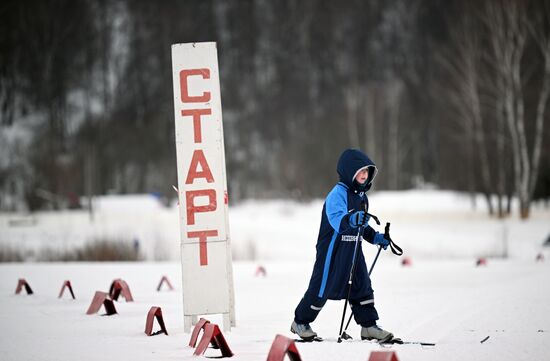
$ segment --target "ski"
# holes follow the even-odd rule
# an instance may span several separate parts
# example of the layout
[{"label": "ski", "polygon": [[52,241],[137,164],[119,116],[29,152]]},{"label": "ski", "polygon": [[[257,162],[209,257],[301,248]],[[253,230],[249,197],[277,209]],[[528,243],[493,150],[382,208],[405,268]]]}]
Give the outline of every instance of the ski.
[{"label": "ski", "polygon": [[324,340],[322,337],[316,336],[310,339],[300,339],[302,338],[295,339],[295,342],[304,343],[321,342],[325,341]]},{"label": "ski", "polygon": [[[376,344],[379,344],[381,347],[390,348],[394,345],[419,345],[425,347],[432,347],[436,346],[436,343],[427,342],[419,341],[405,341],[399,338],[394,338],[388,341],[381,342],[373,340],[359,340],[355,342],[364,342]],[[310,339],[305,339],[297,338],[293,340],[298,343],[302,343],[325,342],[323,341],[331,342],[338,341],[332,338],[324,339],[321,337],[317,336]],[[352,337],[345,339],[349,342],[354,342]]]},{"label": "ski", "polygon": [[417,341],[403,341],[402,339],[398,338],[394,338],[388,341],[380,342],[378,343],[383,347],[389,347],[395,344],[417,344],[421,346],[428,346],[432,347],[436,346],[436,343],[425,342]]}]

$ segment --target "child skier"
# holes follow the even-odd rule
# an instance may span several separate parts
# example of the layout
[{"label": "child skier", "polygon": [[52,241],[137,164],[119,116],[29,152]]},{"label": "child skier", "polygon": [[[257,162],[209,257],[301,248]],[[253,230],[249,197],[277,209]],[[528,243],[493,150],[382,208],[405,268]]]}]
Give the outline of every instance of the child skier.
[{"label": "child skier", "polygon": [[[329,193],[324,203],[320,228],[316,248],[316,259],[308,288],[295,311],[295,316],[290,330],[304,340],[313,340],[317,335],[311,328],[309,324],[314,321],[328,299],[341,300],[347,297],[349,276],[352,265],[358,228],[363,225],[362,237],[369,242],[387,249],[390,242],[383,234],[377,232],[367,224],[369,217],[366,213],[368,206],[367,193],[378,170],[375,165],[361,150],[347,149],[340,156],[337,166],[337,170],[340,180]],[[393,334],[377,326],[378,315],[374,305],[374,296],[363,253],[359,250],[356,257],[356,263],[349,303],[356,322],[362,326],[360,338],[370,340],[388,341],[393,338]]]}]

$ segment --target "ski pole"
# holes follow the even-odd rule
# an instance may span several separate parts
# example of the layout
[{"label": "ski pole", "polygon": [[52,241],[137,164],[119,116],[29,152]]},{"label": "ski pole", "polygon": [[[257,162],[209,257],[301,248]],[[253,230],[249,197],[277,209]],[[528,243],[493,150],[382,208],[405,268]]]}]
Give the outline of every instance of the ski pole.
[{"label": "ski pole", "polygon": [[[345,339],[350,339],[351,337],[346,332],[349,326],[352,319],[353,313],[352,313],[348,319],[346,326],[343,333],[342,334],[342,338]],[[381,252],[382,248],[380,245],[378,248],[378,251],[372,264],[370,268],[368,273],[370,278],[372,271],[374,267]]]},{"label": "ski pole", "polygon": [[[352,265],[350,270],[350,274],[348,282],[349,285],[348,290],[348,294],[344,306],[339,332],[338,343],[342,343],[342,333],[347,307],[351,293],[352,286],[353,280],[354,272],[358,250],[359,249],[362,235],[365,224],[364,220],[360,224],[355,243],[354,251],[352,261]],[[367,208],[367,204],[363,200],[361,203],[361,207],[366,214]]]},{"label": "ski pole", "polygon": [[339,335],[337,342],[341,344],[343,334],[342,330],[343,328],[347,307],[351,293],[355,265],[356,263],[356,259],[358,248],[359,243],[360,245],[360,238],[362,234],[363,229],[363,225],[361,225],[358,232],[352,261],[352,266],[350,272],[350,276],[348,282],[349,286],[348,289],[348,293],[345,302],[340,326]]},{"label": "ski pole", "polygon": [[[398,246],[391,240],[390,233],[390,224],[391,223],[387,222],[385,228],[385,232],[384,237],[390,241],[390,247],[392,251],[395,255],[401,256],[403,253],[402,249]],[[352,318],[353,314],[352,312],[347,322],[346,326],[343,332],[341,332],[339,339],[342,338],[347,340],[353,338],[346,333]],[[375,258],[369,270],[368,274],[370,278],[370,276],[376,263],[382,249],[382,246],[379,246],[379,248]]]}]

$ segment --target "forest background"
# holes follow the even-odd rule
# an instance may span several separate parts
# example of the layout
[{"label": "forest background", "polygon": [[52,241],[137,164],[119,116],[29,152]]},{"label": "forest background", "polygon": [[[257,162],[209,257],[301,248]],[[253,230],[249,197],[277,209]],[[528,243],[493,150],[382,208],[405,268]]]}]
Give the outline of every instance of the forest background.
[{"label": "forest background", "polygon": [[503,217],[510,213],[513,196],[518,199],[520,217],[528,217],[532,201],[550,196],[550,139],[548,101],[550,94],[550,5],[544,1],[374,0],[337,2],[325,0],[156,1],[136,0],[23,1],[7,0],[0,3],[0,211],[23,211],[85,206],[79,200],[105,194],[154,193],[166,198],[174,198],[173,184],[177,184],[170,47],[175,43],[215,41],[218,47],[229,193],[232,203],[245,199],[290,198],[305,200],[324,197],[336,180],[335,164],[343,148],[357,147],[367,152],[380,169],[374,189],[394,190],[433,187],[484,194],[490,214]]}]

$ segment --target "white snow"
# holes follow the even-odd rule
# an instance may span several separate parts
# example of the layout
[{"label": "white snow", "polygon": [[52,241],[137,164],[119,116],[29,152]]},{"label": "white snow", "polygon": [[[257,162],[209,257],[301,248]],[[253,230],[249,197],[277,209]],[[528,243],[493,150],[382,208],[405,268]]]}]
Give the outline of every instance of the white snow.
[{"label": "white snow", "polygon": [[[502,220],[488,217],[482,197],[477,198],[478,210],[472,210],[470,198],[461,193],[441,191],[415,191],[400,192],[374,192],[370,197],[370,212],[378,216],[382,224],[379,228],[372,219],[369,224],[381,231],[386,221],[391,223],[391,233],[394,239],[411,257],[436,258],[467,258],[483,256],[501,257],[506,255],[519,259],[533,259],[550,232],[550,210],[541,206],[534,206],[532,217],[526,221],[520,221],[516,215]],[[146,261],[179,260],[179,238],[178,207],[176,201],[167,208],[153,195],[135,195],[131,196],[106,196],[95,199],[93,219],[86,210],[55,212],[40,212],[30,215],[0,213],[0,246],[25,251],[29,260],[34,260],[43,249],[66,251],[99,240],[111,240],[132,242],[137,239]],[[234,260],[289,260],[313,260],[315,256],[313,245],[317,237],[323,200],[301,203],[285,200],[275,201],[249,201],[230,207],[230,228]]]},{"label": "white snow", "polygon": [[[435,342],[438,346],[401,345],[392,347],[400,360],[547,360],[550,341],[550,253],[541,246],[550,232],[550,210],[536,206],[530,219],[522,222],[515,217],[500,221],[488,218],[479,200],[479,210],[471,211],[469,198],[455,193],[431,191],[375,192],[370,198],[370,211],[379,216],[382,222],[391,221],[394,239],[412,260],[412,267],[401,266],[400,259],[387,251],[379,258],[372,276],[380,325],[406,340]],[[100,198],[93,223],[85,211],[37,214],[33,216],[0,214],[0,245],[27,250],[30,254],[46,246],[59,249],[69,249],[100,236],[129,240],[138,237],[149,260],[165,258],[167,262],[115,263],[38,263],[0,264],[0,347],[2,360],[197,360],[188,344],[190,335],[183,332],[181,268],[178,262],[178,213],[176,205],[166,208],[149,196]],[[306,289],[315,256],[315,246],[322,201],[301,204],[288,201],[250,201],[230,209],[230,221],[234,256],[237,327],[224,334],[237,360],[265,360],[276,333],[291,336],[289,329],[295,307]],[[359,327],[353,323],[349,330],[354,340],[337,344],[336,340],[344,302],[329,301],[312,326],[327,341],[320,343],[296,344],[303,360],[367,360],[371,351],[383,349],[379,345],[358,341]],[[116,301],[117,316],[85,315],[95,290],[107,291],[114,278],[123,278],[130,286],[135,302]],[[147,337],[144,333],[146,315],[151,306],[161,306],[169,335]],[[36,293],[30,296],[13,294],[19,278],[25,278]],[[62,299],[56,298],[64,280],[71,280],[77,300],[71,300],[67,291]],[[177,290],[156,292],[156,286],[165,274]],[[363,247],[369,266],[377,249],[366,243]],[[475,259],[481,256],[491,256],[486,267],[475,267]],[[267,269],[267,277],[255,277],[255,271],[260,264]],[[221,316],[208,314],[208,319],[221,325]],[[546,262],[535,262],[535,256],[542,252],[546,257]],[[208,349],[206,356],[219,356],[219,350]],[[499,259],[506,252],[510,257]]]}]

